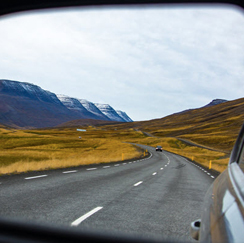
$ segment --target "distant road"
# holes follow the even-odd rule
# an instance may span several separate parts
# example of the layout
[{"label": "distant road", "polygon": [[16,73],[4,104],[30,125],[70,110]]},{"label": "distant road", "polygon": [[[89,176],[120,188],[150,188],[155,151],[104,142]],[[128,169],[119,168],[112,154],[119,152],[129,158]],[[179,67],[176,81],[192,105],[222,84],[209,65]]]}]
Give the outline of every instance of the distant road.
[{"label": "distant road", "polygon": [[122,232],[130,234],[134,233],[147,236],[172,237],[186,241],[192,241],[189,235],[189,228],[190,222],[200,217],[203,198],[208,188],[214,179],[214,175],[179,156],[166,152],[156,152],[154,148],[147,146],[141,146],[151,152],[151,157],[144,160],[79,167],[75,168],[41,172],[34,172],[26,174],[0,177],[0,215],[26,218],[38,222],[48,222],[54,225],[63,225],[85,229],[92,229],[110,232]]},{"label": "distant road", "polygon": [[[177,137],[171,137],[177,139],[191,146],[195,146],[201,148],[210,150],[219,152],[228,153],[226,154],[230,153],[228,151],[224,151],[217,149],[212,148],[202,145],[195,143],[186,139],[184,139]],[[142,131],[137,129],[134,130],[139,131],[140,131],[145,135],[150,137],[154,137],[161,138],[156,136],[155,136],[147,132]]]}]

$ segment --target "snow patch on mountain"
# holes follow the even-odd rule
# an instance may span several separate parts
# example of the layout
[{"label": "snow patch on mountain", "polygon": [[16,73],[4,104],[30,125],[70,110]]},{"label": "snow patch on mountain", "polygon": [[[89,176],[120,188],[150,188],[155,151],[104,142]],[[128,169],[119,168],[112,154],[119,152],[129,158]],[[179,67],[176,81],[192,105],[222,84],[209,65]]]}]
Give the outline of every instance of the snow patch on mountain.
[{"label": "snow patch on mountain", "polygon": [[61,103],[55,94],[49,91],[44,90],[38,86],[30,83],[21,82],[17,81],[5,80],[0,80],[0,91],[16,96],[24,96],[29,98],[46,102],[61,104]]},{"label": "snow patch on mountain", "polygon": [[96,115],[101,116],[101,119],[104,120],[111,120],[97,108],[94,103],[91,102],[86,100],[87,99],[78,99],[81,104],[90,112]]},{"label": "snow patch on mountain", "polygon": [[118,114],[110,105],[106,104],[101,104],[95,103],[95,106],[105,115],[111,120],[116,121],[122,122],[126,122],[123,118],[118,115]]},{"label": "snow patch on mountain", "polygon": [[127,122],[133,122],[133,121],[125,112],[118,110],[116,110],[117,114]]}]

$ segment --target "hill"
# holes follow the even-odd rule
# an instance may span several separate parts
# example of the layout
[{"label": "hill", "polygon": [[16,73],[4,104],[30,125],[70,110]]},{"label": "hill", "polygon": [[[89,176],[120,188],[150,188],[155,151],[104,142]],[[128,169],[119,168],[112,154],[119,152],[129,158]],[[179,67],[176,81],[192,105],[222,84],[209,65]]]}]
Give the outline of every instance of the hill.
[{"label": "hill", "polygon": [[108,125],[115,124],[119,124],[119,122],[115,121],[100,120],[90,119],[76,119],[78,120],[74,120],[64,123],[63,123],[55,127],[62,127],[66,128],[71,127],[90,126]]},{"label": "hill", "polygon": [[145,132],[157,137],[174,137],[188,140],[198,144],[213,148],[219,150],[224,151],[229,154],[232,150],[233,146],[244,120],[244,98],[235,100],[222,102],[218,104],[202,107],[203,108],[194,109],[170,115],[160,119],[156,119],[148,121],[136,122],[118,125],[117,128],[131,128]]}]

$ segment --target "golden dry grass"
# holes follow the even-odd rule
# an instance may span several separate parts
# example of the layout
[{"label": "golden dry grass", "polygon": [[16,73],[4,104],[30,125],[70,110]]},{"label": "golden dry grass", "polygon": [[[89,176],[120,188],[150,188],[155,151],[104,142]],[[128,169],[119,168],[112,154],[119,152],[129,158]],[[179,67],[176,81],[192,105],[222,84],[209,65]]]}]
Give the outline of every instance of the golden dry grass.
[{"label": "golden dry grass", "polygon": [[[101,127],[87,127],[87,132],[77,132],[75,128],[41,129],[43,130],[12,130],[0,129],[0,174],[5,174],[25,172],[29,171],[42,170],[71,167],[82,165],[113,162],[122,160],[122,155],[124,160],[143,157],[143,151],[130,144],[130,142],[148,145],[154,147],[158,145],[162,146],[164,150],[178,154],[193,160],[207,167],[208,167],[210,159],[212,162],[212,168],[219,171],[223,171],[226,167],[228,162],[228,158],[226,158],[226,153],[201,148],[194,146],[190,146],[176,138],[160,137],[150,137],[146,135],[141,131],[137,131],[131,128],[118,129],[113,126],[105,126]],[[192,137],[184,136],[188,139]],[[197,140],[196,135],[193,140]]]},{"label": "golden dry grass", "polygon": [[[53,130],[21,131],[16,130],[12,131],[1,131],[0,140],[1,138],[0,153],[0,174],[18,173],[23,172],[37,170],[42,170],[68,167],[91,164],[102,163],[106,163],[115,161],[124,160],[140,157],[144,155],[142,151],[130,144],[122,142],[119,137],[114,138],[114,133],[103,131],[99,131],[92,129],[85,133],[81,134],[73,129],[51,129]],[[123,132],[122,136],[128,136],[129,132]],[[82,135],[81,139],[78,137]]]},{"label": "golden dry grass", "polygon": [[227,154],[226,153],[198,147],[196,146],[191,146],[181,141],[176,138],[166,138],[168,137],[163,138],[147,137],[148,138],[140,139],[132,139],[133,142],[147,145],[155,147],[158,145],[162,146],[164,150],[183,156],[191,160],[193,160],[199,163],[208,168],[209,166],[210,161],[212,161],[212,165],[211,168],[215,170],[220,172],[224,171],[227,167],[229,159]]}]

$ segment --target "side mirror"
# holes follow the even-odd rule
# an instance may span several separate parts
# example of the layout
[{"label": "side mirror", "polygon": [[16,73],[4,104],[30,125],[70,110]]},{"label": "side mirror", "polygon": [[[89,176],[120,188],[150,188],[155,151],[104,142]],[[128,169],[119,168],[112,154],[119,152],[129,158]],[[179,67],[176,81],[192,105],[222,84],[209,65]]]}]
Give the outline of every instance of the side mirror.
[{"label": "side mirror", "polygon": [[190,229],[191,237],[196,240],[199,240],[199,234],[201,223],[201,219],[199,219],[197,220],[192,222],[191,225]]}]

